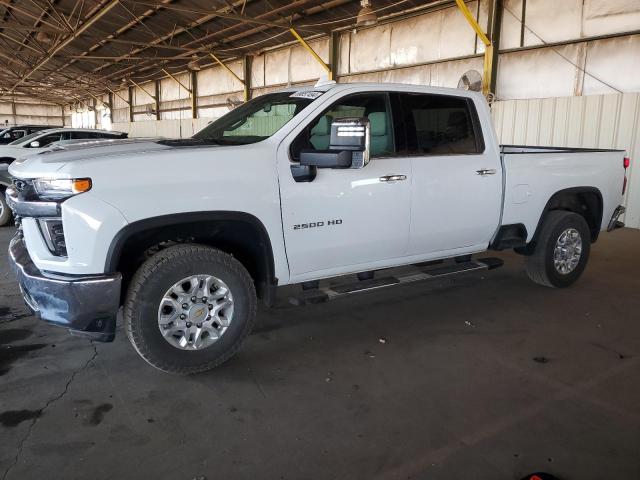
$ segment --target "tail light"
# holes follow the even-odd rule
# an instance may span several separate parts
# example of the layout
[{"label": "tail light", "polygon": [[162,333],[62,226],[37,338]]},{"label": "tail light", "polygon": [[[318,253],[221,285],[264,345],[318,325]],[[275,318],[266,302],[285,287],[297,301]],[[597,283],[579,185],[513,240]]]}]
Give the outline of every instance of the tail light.
[{"label": "tail light", "polygon": [[627,183],[626,170],[629,168],[630,164],[630,158],[628,157],[624,157],[623,160],[623,165],[625,172],[625,174],[623,182],[622,195],[624,195],[626,191]]}]

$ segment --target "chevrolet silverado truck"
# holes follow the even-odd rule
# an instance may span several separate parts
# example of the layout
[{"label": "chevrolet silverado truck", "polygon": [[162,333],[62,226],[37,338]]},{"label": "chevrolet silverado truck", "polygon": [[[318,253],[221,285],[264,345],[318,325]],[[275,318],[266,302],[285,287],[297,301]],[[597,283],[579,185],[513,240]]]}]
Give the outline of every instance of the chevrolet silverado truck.
[{"label": "chevrolet silverado truck", "polygon": [[254,326],[258,299],[273,306],[278,286],[297,284],[302,287],[290,300],[296,304],[315,303],[357,293],[501,265],[500,259],[471,257],[487,250],[513,249],[526,257],[526,272],[535,283],[550,287],[566,287],[574,283],[586,268],[591,246],[601,232],[619,227],[628,161],[623,151],[499,145],[492,126],[489,106],[479,93],[462,90],[391,84],[319,84],[314,87],[291,88],[263,95],[239,106],[186,140],[120,140],[107,145],[77,145],[16,160],[10,166],[13,182],[6,195],[19,227],[8,252],[26,303],[44,320],[105,342],[114,339],[117,315],[122,311],[124,330],[137,352],[151,365],[166,372],[186,374],[212,369],[233,355]]}]

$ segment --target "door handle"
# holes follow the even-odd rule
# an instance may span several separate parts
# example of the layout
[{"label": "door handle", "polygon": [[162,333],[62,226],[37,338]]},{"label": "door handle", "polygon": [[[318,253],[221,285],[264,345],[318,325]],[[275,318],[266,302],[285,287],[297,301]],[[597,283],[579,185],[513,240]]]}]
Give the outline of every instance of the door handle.
[{"label": "door handle", "polygon": [[385,176],[381,176],[379,179],[380,182],[389,182],[402,181],[407,179],[407,175],[387,175]]},{"label": "door handle", "polygon": [[492,175],[496,174],[496,169],[478,169],[480,170],[476,170],[477,175],[483,176]]}]

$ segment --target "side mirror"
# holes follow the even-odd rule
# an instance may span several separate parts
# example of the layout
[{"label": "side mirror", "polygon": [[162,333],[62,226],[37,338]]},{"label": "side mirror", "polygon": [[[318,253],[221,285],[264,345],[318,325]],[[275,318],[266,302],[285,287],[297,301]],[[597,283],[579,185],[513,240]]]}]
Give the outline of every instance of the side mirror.
[{"label": "side mirror", "polygon": [[344,118],[333,121],[331,127],[330,146],[330,150],[348,151],[352,153],[352,163],[351,168],[362,168],[369,163],[370,143],[370,124],[368,118],[364,117],[362,118]]},{"label": "side mirror", "polygon": [[40,142],[38,141],[33,141],[28,145],[32,148],[39,148],[40,146]]},{"label": "side mirror", "polygon": [[370,130],[369,120],[365,118],[344,118],[332,121],[331,128],[329,150],[303,150],[300,154],[300,165],[304,167],[331,168],[337,169],[352,168],[362,168],[369,162]]}]

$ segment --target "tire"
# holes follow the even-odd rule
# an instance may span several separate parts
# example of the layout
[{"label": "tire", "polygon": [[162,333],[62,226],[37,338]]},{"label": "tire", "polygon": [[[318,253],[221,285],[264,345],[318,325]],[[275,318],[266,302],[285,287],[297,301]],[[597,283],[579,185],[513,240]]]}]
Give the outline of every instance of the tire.
[{"label": "tire", "polygon": [[[590,230],[584,218],[580,214],[564,211],[551,211],[546,215],[536,244],[531,254],[526,257],[526,271],[530,279],[536,283],[547,287],[558,288],[568,287],[578,280],[585,268],[590,254],[591,236]],[[572,268],[565,262],[564,257],[560,256],[560,263],[558,267],[554,259],[556,248],[561,241],[561,237],[566,231],[575,240],[577,231],[581,243],[581,247],[577,264]],[[571,246],[566,251],[576,251],[575,247]]]},{"label": "tire", "polygon": [[[127,294],[124,307],[124,320],[126,334],[139,355],[154,367],[168,373],[186,375],[209,370],[223,363],[236,353],[254,325],[257,306],[255,287],[249,274],[242,264],[230,255],[207,246],[189,244],[169,247],[148,259],[133,276]],[[217,339],[205,333],[201,336],[212,343],[200,349],[187,349],[175,345],[178,339],[193,338],[190,334],[177,332],[176,336],[161,333],[161,314],[165,315],[161,302],[169,304],[167,316],[174,316],[173,305],[167,295],[183,279],[210,276],[219,284],[223,285],[231,295],[232,309],[228,324]],[[213,310],[203,313],[197,304],[202,299],[196,299],[195,303],[178,303],[177,309],[187,304],[193,305],[170,325],[172,329],[180,328],[178,324],[191,327],[187,322],[192,319],[192,310],[204,315],[209,319]],[[199,326],[206,325],[201,316]],[[189,285],[188,281],[179,285]],[[214,303],[218,300],[207,300]],[[182,316],[188,317],[182,321]]]},{"label": "tire", "polygon": [[10,223],[12,217],[12,213],[6,201],[4,191],[0,189],[0,227],[4,226]]}]

